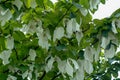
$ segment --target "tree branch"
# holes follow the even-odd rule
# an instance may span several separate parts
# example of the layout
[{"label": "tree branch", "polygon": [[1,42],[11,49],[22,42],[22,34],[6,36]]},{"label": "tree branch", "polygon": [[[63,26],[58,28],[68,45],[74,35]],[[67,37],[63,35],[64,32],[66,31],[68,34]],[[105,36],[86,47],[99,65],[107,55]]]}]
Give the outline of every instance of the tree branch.
[{"label": "tree branch", "polygon": [[73,5],[70,5],[70,6],[65,13],[64,13],[55,26],[56,28],[58,25],[67,14],[70,9]]},{"label": "tree branch", "polygon": [[50,80],[54,80],[62,74],[60,73],[56,75]]}]

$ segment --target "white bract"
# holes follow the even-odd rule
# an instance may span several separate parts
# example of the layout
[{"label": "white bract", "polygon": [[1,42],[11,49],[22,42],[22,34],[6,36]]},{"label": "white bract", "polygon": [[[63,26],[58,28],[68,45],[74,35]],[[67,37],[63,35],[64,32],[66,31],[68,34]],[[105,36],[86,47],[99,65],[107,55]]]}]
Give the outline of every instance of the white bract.
[{"label": "white bract", "polygon": [[45,68],[46,72],[50,71],[52,69],[54,61],[55,61],[53,57],[51,57],[48,61],[48,62]]},{"label": "white bract", "polygon": [[55,41],[56,39],[60,40],[64,35],[64,28],[62,27],[58,27],[54,30],[53,41]]},{"label": "white bract", "polygon": [[81,7],[80,10],[83,16],[86,16],[88,14],[88,10],[85,8]]},{"label": "white bract", "polygon": [[18,79],[14,76],[10,75],[9,74],[7,80],[16,80]]},{"label": "white bract", "polygon": [[93,55],[92,48],[90,47],[86,47],[84,55],[86,61],[87,60],[91,62],[93,62]]},{"label": "white bract", "polygon": [[97,9],[97,6],[100,2],[100,0],[90,0],[90,8],[91,10],[96,9]]},{"label": "white bract", "polygon": [[29,55],[28,59],[34,61],[36,57],[36,53],[35,50],[31,49],[29,51]]},{"label": "white bract", "polygon": [[12,14],[10,10],[8,8],[7,10],[0,13],[0,16],[1,26],[4,26],[7,21],[10,20],[11,16],[12,18]]},{"label": "white bract", "polygon": [[115,49],[114,45],[111,45],[110,49],[106,50],[105,51],[104,56],[105,54],[105,58],[110,58],[114,57],[115,53]]},{"label": "white bract", "polygon": [[65,68],[66,72],[69,76],[73,77],[73,68],[70,64],[68,60],[67,59],[66,67]]},{"label": "white bract", "polygon": [[4,51],[0,53],[0,57],[3,61],[2,62],[4,65],[9,64],[9,59],[12,52],[11,50],[4,50]]},{"label": "white bract", "polygon": [[93,66],[91,62],[87,60],[85,60],[84,63],[84,68],[87,73],[90,74],[93,72]]},{"label": "white bract", "polygon": [[31,8],[35,8],[37,5],[36,0],[31,0]]},{"label": "white bract", "polygon": [[7,49],[11,49],[10,50],[14,48],[14,38],[12,36],[8,36],[7,38],[6,45]]},{"label": "white bract", "polygon": [[66,33],[67,31],[67,36],[70,38],[71,37],[73,33],[73,29],[72,22],[73,20],[72,19],[67,22]]},{"label": "white bract", "polygon": [[118,33],[116,28],[116,24],[115,21],[117,20],[113,20],[112,23],[112,30],[115,34]]},{"label": "white bract", "polygon": [[102,42],[101,47],[105,49],[110,42],[110,39],[105,37],[102,37]]},{"label": "white bract", "polygon": [[29,71],[28,73],[28,70],[26,71],[22,74],[22,78],[25,79],[28,75]]},{"label": "white bract", "polygon": [[16,6],[17,6],[18,10],[20,10],[23,4],[21,1],[22,0],[16,0],[12,3]]},{"label": "white bract", "polygon": [[78,44],[79,44],[83,36],[83,33],[81,32],[76,32],[76,38],[78,42]]}]

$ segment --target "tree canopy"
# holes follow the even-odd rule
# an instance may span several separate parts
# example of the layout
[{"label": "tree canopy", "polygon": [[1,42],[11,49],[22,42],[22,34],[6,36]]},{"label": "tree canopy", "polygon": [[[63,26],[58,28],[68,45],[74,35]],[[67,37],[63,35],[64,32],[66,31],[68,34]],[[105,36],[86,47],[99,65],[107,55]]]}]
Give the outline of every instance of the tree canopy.
[{"label": "tree canopy", "polygon": [[110,17],[99,20],[100,19],[92,19],[92,15],[97,11],[99,3],[105,4],[105,0],[59,0],[55,3],[53,3],[49,0],[0,0],[0,80],[111,80],[112,76],[116,80],[120,80],[118,77],[118,71],[120,71],[120,53],[118,48],[120,43],[120,10],[115,11]]}]

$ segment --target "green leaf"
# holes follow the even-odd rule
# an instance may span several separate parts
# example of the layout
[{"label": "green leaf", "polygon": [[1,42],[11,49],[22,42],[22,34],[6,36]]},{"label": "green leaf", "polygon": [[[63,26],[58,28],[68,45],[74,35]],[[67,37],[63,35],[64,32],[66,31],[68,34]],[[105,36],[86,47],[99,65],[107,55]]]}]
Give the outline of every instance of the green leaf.
[{"label": "green leaf", "polygon": [[16,31],[13,33],[13,37],[15,41],[20,41],[25,39],[25,37],[24,33],[23,33],[20,31]]},{"label": "green leaf", "polygon": [[0,57],[3,61],[1,62],[5,65],[10,63],[9,60],[10,56],[12,52],[11,50],[4,50],[4,51],[0,53]]},{"label": "green leaf", "polygon": [[16,0],[12,3],[16,6],[17,6],[18,10],[20,10],[23,4],[21,0]]}]

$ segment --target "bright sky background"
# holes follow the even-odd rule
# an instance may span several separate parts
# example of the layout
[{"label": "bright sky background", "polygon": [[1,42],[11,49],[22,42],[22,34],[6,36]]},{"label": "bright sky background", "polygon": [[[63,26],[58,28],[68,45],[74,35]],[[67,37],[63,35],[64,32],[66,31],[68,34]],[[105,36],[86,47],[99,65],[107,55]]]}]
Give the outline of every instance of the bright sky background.
[{"label": "bright sky background", "polygon": [[107,0],[105,4],[106,5],[100,4],[98,10],[93,16],[93,18],[101,19],[107,17],[109,17],[113,12],[119,8],[120,8],[120,0]]},{"label": "bright sky background", "polygon": [[[93,15],[93,19],[98,18],[96,19],[101,19],[107,17],[109,17],[113,12],[119,8],[120,8],[120,0],[107,0],[105,4],[104,6],[104,4],[100,4],[98,10],[99,11],[95,11],[97,12]],[[56,2],[58,0],[52,0],[50,1]]]}]

